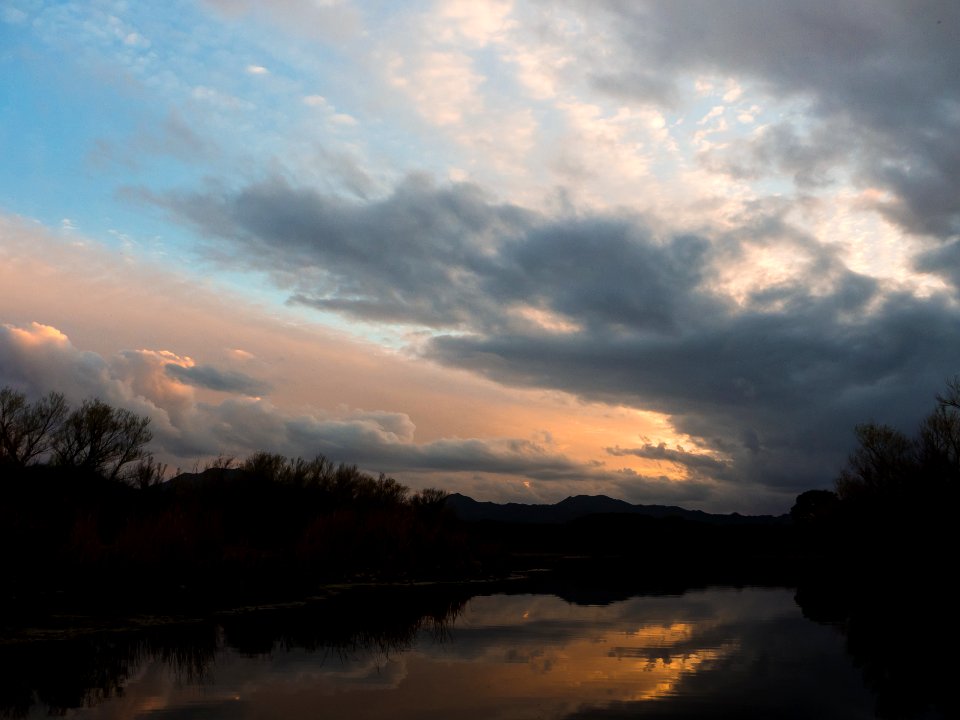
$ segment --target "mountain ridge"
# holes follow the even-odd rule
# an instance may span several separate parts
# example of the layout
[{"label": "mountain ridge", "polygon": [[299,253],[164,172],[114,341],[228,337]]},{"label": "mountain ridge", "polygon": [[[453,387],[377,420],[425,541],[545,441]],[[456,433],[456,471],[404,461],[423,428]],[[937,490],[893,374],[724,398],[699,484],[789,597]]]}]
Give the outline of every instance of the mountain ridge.
[{"label": "mountain ridge", "polygon": [[789,515],[742,515],[738,513],[722,514],[709,513],[699,510],[691,510],[678,506],[633,504],[604,495],[582,495],[570,496],[554,504],[497,503],[477,500],[459,493],[454,493],[447,497],[447,504],[461,520],[472,522],[485,521],[538,524],[563,524],[589,515],[606,514],[628,514],[659,518],[676,518],[718,525],[762,525],[781,524],[789,521]]},{"label": "mountain ridge", "polygon": [[[689,509],[680,506],[634,504],[604,495],[573,495],[551,504],[479,501],[460,493],[447,495],[446,504],[462,521],[471,522],[487,521],[516,524],[557,525],[593,515],[633,515],[659,519],[674,518],[713,525],[734,526],[778,525],[790,522],[790,515],[745,515],[738,513],[721,514]],[[161,485],[160,489],[173,490],[187,486],[212,487],[235,484],[242,481],[245,475],[239,468],[213,468],[198,472],[186,472]]]}]

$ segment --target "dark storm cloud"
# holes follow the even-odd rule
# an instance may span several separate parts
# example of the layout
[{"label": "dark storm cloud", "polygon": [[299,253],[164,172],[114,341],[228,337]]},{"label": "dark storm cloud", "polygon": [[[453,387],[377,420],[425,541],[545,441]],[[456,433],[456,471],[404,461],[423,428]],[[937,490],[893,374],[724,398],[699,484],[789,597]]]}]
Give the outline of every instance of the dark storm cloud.
[{"label": "dark storm cloud", "polygon": [[[739,217],[739,227],[707,238],[685,234],[663,237],[648,230],[641,218],[612,214],[553,219],[489,200],[469,184],[438,188],[414,179],[383,200],[361,206],[273,182],[237,192],[166,198],[167,206],[191,218],[210,235],[227,238],[234,261],[284,273],[298,300],[371,320],[432,325],[440,331],[422,347],[429,358],[513,385],[561,389],[583,397],[669,413],[679,431],[692,435],[730,464],[709,469],[698,457],[675,458],[707,477],[782,493],[784,499],[807,487],[829,485],[851,446],[853,425],[872,419],[910,428],[930,406],[934,394],[957,370],[960,342],[957,313],[948,299],[936,295],[922,299],[886,288],[879,281],[847,270],[833,249],[787,224],[780,201],[756,202]],[[748,267],[749,248],[787,248],[797,259],[794,278],[750,292],[739,305],[713,287],[718,268]],[[381,448],[385,465],[435,468],[476,466],[492,472],[508,471],[482,447],[433,445],[427,458],[412,447]],[[568,323],[560,332],[517,315],[515,308],[533,308]],[[549,466],[525,468],[530,477],[569,477],[582,468]]]},{"label": "dark storm cloud", "polygon": [[446,327],[465,322],[496,305],[477,284],[496,273],[485,247],[530,226],[529,213],[509,205],[492,205],[477,187],[465,184],[439,190],[415,175],[401,184],[389,198],[365,204],[350,204],[275,180],[248,187],[236,193],[224,192],[179,196],[160,200],[208,234],[237,239],[243,252],[239,262],[247,264],[254,254],[266,268],[280,274],[281,281],[295,288],[294,301],[363,318]]},{"label": "dark storm cloud", "polygon": [[960,240],[955,240],[944,245],[932,248],[917,255],[914,259],[914,265],[916,270],[940,276],[960,289]]},{"label": "dark storm cloud", "polygon": [[164,368],[167,375],[181,382],[198,387],[222,392],[239,393],[247,395],[259,395],[266,394],[270,388],[269,384],[236,371],[224,370],[207,365],[184,366],[169,362]]},{"label": "dark storm cloud", "polygon": [[495,297],[540,307],[575,319],[588,329],[622,326],[668,333],[678,330],[678,325],[691,317],[714,309],[698,292],[709,248],[703,238],[680,236],[660,243],[639,225],[622,218],[597,217],[539,224],[529,230],[523,238],[506,243],[501,250],[496,275],[486,280],[485,290]]},{"label": "dark storm cloud", "polygon": [[[702,73],[751,80],[772,97],[810,104],[804,121],[820,148],[798,146],[796,128],[786,123],[775,127],[755,142],[753,173],[765,162],[771,170],[793,170],[801,180],[809,179],[810,164],[822,178],[823,162],[844,145],[856,151],[850,167],[862,182],[882,187],[894,194],[894,200],[878,208],[908,231],[942,237],[960,233],[960,52],[960,6],[955,2],[844,1],[736,0],[721,3],[704,0],[676,2],[601,1],[582,4],[584,17],[597,19],[597,8],[603,8],[608,34],[618,45],[613,51],[593,58],[588,72],[600,90],[655,102],[669,102],[682,73]],[[652,83],[650,69],[638,80],[635,68],[654,68],[658,82]],[[738,157],[729,154],[725,159],[735,171]]]},{"label": "dark storm cloud", "polygon": [[934,401],[932,395],[955,370],[959,343],[956,312],[944,301],[922,301],[896,295],[886,298],[875,312],[849,316],[839,309],[835,297],[813,300],[780,313],[737,313],[712,326],[694,325],[675,335],[646,336],[640,333],[587,337],[442,337],[433,341],[433,354],[449,364],[470,368],[502,381],[525,385],[545,385],[612,402],[622,402],[670,413],[679,429],[732,457],[737,476],[792,491],[810,484],[828,484],[852,444],[852,426],[872,418],[909,429]]},{"label": "dark storm cloud", "polygon": [[523,322],[503,312],[516,305],[568,315],[591,328],[617,325],[671,332],[683,319],[716,311],[698,292],[710,247],[702,237],[684,236],[660,240],[629,217],[603,216],[554,220],[515,206],[494,203],[469,183],[439,188],[419,178],[409,178],[388,198],[367,204],[350,203],[273,180],[238,191],[165,197],[161,202],[211,236],[231,239],[230,244],[218,244],[214,252],[231,254],[234,262],[276,272],[293,290],[291,301],[368,320],[418,324],[441,328],[483,329],[500,332]]},{"label": "dark storm cloud", "polygon": [[701,160],[707,168],[741,179],[755,180],[775,171],[790,177],[799,188],[814,188],[826,185],[835,180],[834,171],[850,159],[856,144],[843,132],[838,132],[836,125],[819,127],[814,131],[803,136],[792,124],[783,123],[765,127],[749,139],[742,139],[726,143],[721,149],[711,149],[701,154]]}]

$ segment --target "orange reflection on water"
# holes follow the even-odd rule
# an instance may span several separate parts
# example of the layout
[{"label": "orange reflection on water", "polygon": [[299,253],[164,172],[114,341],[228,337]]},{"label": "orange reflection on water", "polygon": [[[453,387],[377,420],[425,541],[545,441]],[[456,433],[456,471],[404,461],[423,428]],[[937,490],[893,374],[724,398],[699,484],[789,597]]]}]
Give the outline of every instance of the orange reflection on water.
[{"label": "orange reflection on water", "polygon": [[[392,677],[393,681],[372,694],[369,686],[347,688],[304,684],[285,698],[277,697],[275,685],[269,699],[246,697],[247,702],[266,703],[293,716],[303,713],[304,701],[324,709],[324,717],[335,717],[344,712],[355,718],[393,717],[440,718],[561,718],[586,707],[599,707],[619,702],[647,701],[671,695],[685,679],[736,651],[738,645],[730,641],[714,646],[696,639],[705,628],[688,621],[617,628],[615,619],[605,617],[609,609],[572,608],[554,597],[518,613],[500,599],[498,607],[480,608],[454,632],[451,646],[413,651],[394,657],[378,669],[381,679]],[[469,632],[491,628],[504,635],[495,642],[470,648]],[[541,619],[545,631],[533,641],[529,633],[513,633],[516,626]],[[588,614],[605,623],[583,625],[563,623],[563,617]],[[513,616],[512,622],[487,626],[480,618]]]},{"label": "orange reflection on water", "polygon": [[579,711],[622,703],[655,701],[688,693],[685,682],[742,650],[737,639],[718,631],[718,613],[676,613],[684,616],[673,621],[655,601],[644,601],[642,612],[629,603],[594,606],[573,605],[555,596],[497,596],[474,598],[453,624],[442,643],[423,642],[402,650],[378,652],[344,650],[331,654],[282,652],[271,658],[251,658],[227,652],[216,660],[216,687],[192,688],[164,680],[160,664],[154,664],[126,685],[128,697],[141,696],[139,704],[125,697],[90,710],[88,717],[111,720],[149,714],[164,707],[169,718],[191,717],[202,709],[226,713],[235,718],[392,718],[477,720],[491,718],[562,718]]},{"label": "orange reflection on water", "polygon": [[[515,699],[524,697],[556,700],[565,699],[564,707],[570,703],[589,705],[614,701],[649,700],[669,694],[683,679],[734,651],[736,646],[728,643],[715,647],[699,647],[690,642],[696,629],[688,625],[644,627],[633,633],[609,632],[598,636],[570,638],[559,644],[527,645],[511,648],[499,656],[488,656],[480,666],[474,665],[470,673],[475,679],[480,671],[488,687],[495,686],[499,694]],[[672,647],[683,642],[684,647]]]},{"label": "orange reflection on water", "polygon": [[688,640],[692,637],[694,630],[694,625],[686,622],[680,622],[667,625],[658,625],[642,626],[630,634],[650,647],[659,647],[671,645]]}]

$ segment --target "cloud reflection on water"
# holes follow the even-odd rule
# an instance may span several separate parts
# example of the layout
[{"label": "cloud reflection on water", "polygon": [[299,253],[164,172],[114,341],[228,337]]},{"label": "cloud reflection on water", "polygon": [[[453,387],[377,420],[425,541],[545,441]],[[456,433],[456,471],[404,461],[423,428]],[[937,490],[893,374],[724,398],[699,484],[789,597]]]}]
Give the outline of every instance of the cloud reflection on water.
[{"label": "cloud reflection on water", "polygon": [[[139,717],[191,718],[332,717],[371,718],[554,718],[632,715],[640,710],[687,718],[726,710],[780,712],[791,718],[814,711],[821,717],[872,717],[872,701],[845,655],[840,634],[804,620],[788,589],[712,589],[673,597],[642,596],[606,605],[576,605],[550,595],[474,596],[441,634],[424,627],[409,647],[366,647],[361,645],[308,649],[280,637],[262,651],[243,653],[227,639],[200,684],[177,677],[163,658],[151,657],[125,683],[123,695],[76,712],[77,717],[105,719]],[[34,707],[31,716],[40,717],[46,708]]]}]

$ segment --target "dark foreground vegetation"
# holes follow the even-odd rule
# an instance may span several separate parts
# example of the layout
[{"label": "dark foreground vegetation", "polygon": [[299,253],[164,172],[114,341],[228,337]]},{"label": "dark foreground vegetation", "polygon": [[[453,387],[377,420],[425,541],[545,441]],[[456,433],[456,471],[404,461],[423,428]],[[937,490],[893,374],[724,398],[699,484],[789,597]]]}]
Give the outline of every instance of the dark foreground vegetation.
[{"label": "dark foreground vegetation", "polygon": [[911,436],[885,425],[871,423],[856,427],[858,445],[837,480],[835,491],[815,490],[801,494],[791,512],[800,546],[807,548],[808,559],[798,583],[797,602],[809,618],[833,625],[846,636],[847,650],[863,672],[865,683],[877,695],[877,718],[960,718],[960,697],[956,692],[956,649],[960,644],[960,617],[956,602],[957,533],[960,504],[960,380],[954,380],[937,399],[936,406]]},{"label": "dark foreground vegetation", "polygon": [[960,509],[960,380],[954,380],[938,398],[934,409],[920,424],[913,436],[888,426],[868,422],[855,428],[858,444],[836,482],[835,491],[813,490],[800,495],[791,512],[801,540],[822,566],[845,576],[935,582],[952,573],[957,557],[957,522]]},{"label": "dark foreground vegetation", "polygon": [[269,596],[311,592],[324,583],[363,580],[391,581],[466,575],[464,539],[454,518],[445,509],[445,493],[429,489],[413,493],[390,477],[373,477],[345,464],[336,465],[321,456],[309,461],[260,452],[237,464],[223,458],[202,471],[163,481],[164,469],[144,451],[150,436],[147,419],[93,400],[72,411],[56,393],[33,402],[8,388],[0,391],[0,564],[4,569],[0,602],[36,607],[37,603],[75,603],[93,599],[121,607],[151,603],[227,603]]},{"label": "dark foreground vegetation", "polygon": [[464,574],[462,540],[455,522],[444,510],[442,493],[428,491],[412,494],[390,478],[372,478],[349,466],[334,466],[322,458],[305,464],[257,454],[236,468],[217,467],[144,488],[135,488],[97,475],[60,467],[36,466],[7,472],[0,516],[0,562],[5,569],[4,600],[35,603],[39,597],[107,600],[121,607],[129,603],[229,602],[310,592],[325,583],[353,580],[391,581]]}]

